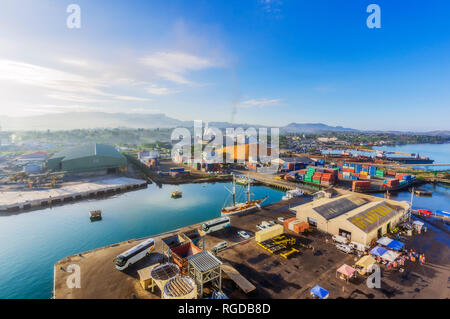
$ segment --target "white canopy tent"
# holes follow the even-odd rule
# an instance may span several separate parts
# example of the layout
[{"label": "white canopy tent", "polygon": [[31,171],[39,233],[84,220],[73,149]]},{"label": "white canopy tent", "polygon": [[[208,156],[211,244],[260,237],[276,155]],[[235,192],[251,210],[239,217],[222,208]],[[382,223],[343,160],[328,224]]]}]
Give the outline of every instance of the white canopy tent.
[{"label": "white canopy tent", "polygon": [[384,246],[388,246],[388,244],[392,242],[392,239],[389,238],[384,236],[377,240],[377,243]]},{"label": "white canopy tent", "polygon": [[384,253],[381,257],[381,258],[390,262],[394,262],[398,257],[400,254],[397,252],[390,250],[388,250],[388,251]]}]

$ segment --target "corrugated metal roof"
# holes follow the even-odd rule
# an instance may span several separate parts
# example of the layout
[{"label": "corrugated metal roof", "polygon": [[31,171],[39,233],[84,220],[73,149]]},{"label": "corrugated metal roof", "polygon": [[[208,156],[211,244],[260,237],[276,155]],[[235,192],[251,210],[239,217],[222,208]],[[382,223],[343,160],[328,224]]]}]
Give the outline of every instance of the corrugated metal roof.
[{"label": "corrugated metal roof", "polygon": [[92,143],[94,144],[88,144],[77,147],[72,148],[61,151],[52,156],[51,159],[63,158],[65,161],[73,159],[93,156],[97,155],[98,156],[103,156],[119,158],[124,158],[124,156],[120,153],[111,145]]},{"label": "corrugated metal roof", "polygon": [[220,261],[208,251],[205,251],[189,257],[188,258],[188,262],[194,267],[201,272],[205,272],[209,270],[217,267],[223,264],[222,263],[221,261]]},{"label": "corrugated metal roof", "polygon": [[330,220],[357,208],[369,202],[368,200],[360,197],[354,196],[349,196],[351,197],[341,198],[317,207],[312,208],[327,220]]},{"label": "corrugated metal roof", "polygon": [[380,203],[371,207],[352,217],[348,218],[348,222],[349,221],[362,230],[367,233],[368,233],[394,216],[402,212],[400,207],[395,206],[389,204],[385,202]]}]

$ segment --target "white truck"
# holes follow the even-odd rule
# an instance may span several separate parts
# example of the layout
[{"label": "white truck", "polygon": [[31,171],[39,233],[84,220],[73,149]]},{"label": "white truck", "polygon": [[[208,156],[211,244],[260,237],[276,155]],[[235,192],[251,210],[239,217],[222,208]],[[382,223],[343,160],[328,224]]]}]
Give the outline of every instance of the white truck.
[{"label": "white truck", "polygon": [[333,241],[341,244],[346,244],[350,241],[347,238],[339,235],[333,235],[332,237]]},{"label": "white truck", "polygon": [[369,247],[366,246],[362,244],[361,244],[353,241],[349,243],[349,246],[354,249],[361,252],[365,252]]}]

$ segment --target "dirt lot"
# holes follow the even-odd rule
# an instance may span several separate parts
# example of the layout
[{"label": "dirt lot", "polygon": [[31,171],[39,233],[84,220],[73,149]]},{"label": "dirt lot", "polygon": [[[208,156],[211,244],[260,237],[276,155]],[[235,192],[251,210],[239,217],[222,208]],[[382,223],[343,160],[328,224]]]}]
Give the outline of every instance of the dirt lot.
[{"label": "dirt lot", "polygon": [[[307,249],[297,244],[300,253],[288,259],[272,254],[256,244],[254,240],[243,241],[237,234],[237,230],[245,230],[252,236],[257,229],[256,225],[265,220],[275,220],[279,217],[292,217],[285,202],[277,202],[255,213],[232,216],[231,227],[205,236],[205,245],[207,249],[224,240],[228,242],[231,247],[219,253],[218,258],[232,265],[245,277],[256,286],[256,290],[247,295],[239,291],[231,280],[223,280],[223,291],[232,298],[310,298],[309,291],[314,285],[319,284],[330,292],[330,298],[363,298],[374,299],[397,298],[450,298],[450,291],[448,283],[450,271],[449,233],[429,225],[427,233],[403,239],[407,247],[425,253],[427,260],[425,265],[421,265],[416,262],[407,262],[403,273],[393,270],[388,270],[382,265],[381,289],[371,289],[366,286],[366,277],[360,276],[348,283],[336,277],[336,269],[344,263],[351,265],[356,261],[354,255],[348,255],[337,250],[330,240],[328,235],[315,231],[307,236],[297,236],[297,242],[311,245],[314,249]],[[55,267],[55,286],[56,298],[158,298],[159,294],[157,287],[154,294],[143,290],[138,283],[136,271],[161,259],[162,254],[156,254],[130,268],[127,272],[120,272],[114,268],[113,259],[121,252],[135,245],[136,241],[122,243],[113,247],[109,247],[61,260]],[[64,269],[71,263],[79,264],[82,272],[82,289],[68,289],[65,283],[69,274]],[[297,204],[307,201],[309,197],[293,201]],[[159,240],[157,236],[157,251],[161,252]]]}]

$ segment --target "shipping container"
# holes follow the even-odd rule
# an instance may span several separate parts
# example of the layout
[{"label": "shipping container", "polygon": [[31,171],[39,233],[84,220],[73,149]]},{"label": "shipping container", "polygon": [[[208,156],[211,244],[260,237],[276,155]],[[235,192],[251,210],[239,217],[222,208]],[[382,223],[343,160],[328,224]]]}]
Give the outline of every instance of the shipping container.
[{"label": "shipping container", "polygon": [[283,224],[285,229],[289,229],[288,228],[289,223],[294,221],[298,219],[295,217],[291,217],[293,218],[289,218],[285,220]]},{"label": "shipping container", "polygon": [[303,221],[304,222],[297,223],[293,225],[293,232],[297,234],[303,233],[305,230],[309,229],[309,224],[307,222]]},{"label": "shipping container", "polygon": [[255,235],[255,240],[258,242],[262,242],[264,241],[280,235],[283,234],[284,230],[283,231],[283,226],[278,224],[256,232]]},{"label": "shipping container", "polygon": [[300,223],[301,223],[301,221],[296,219],[297,220],[291,221],[288,225],[288,229],[292,231],[294,231],[294,225]]}]

